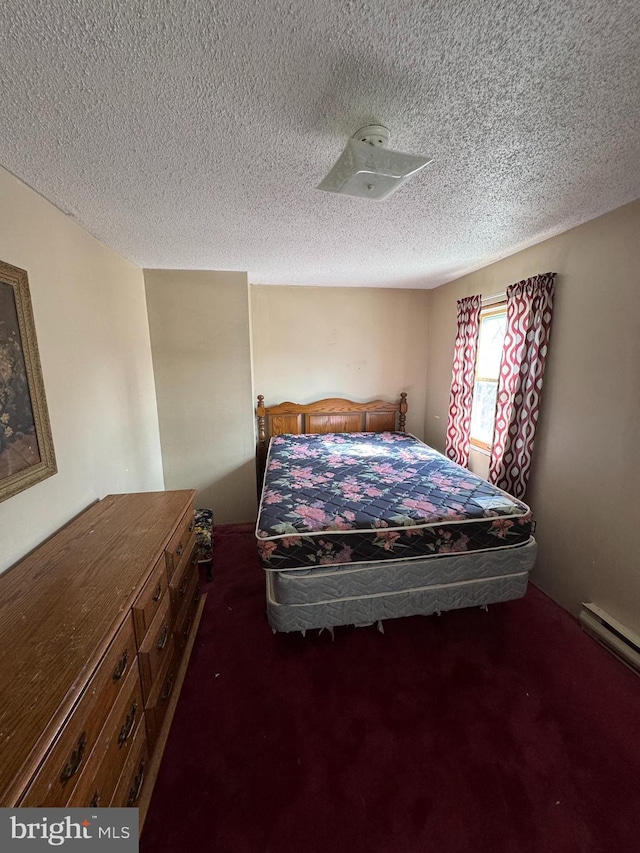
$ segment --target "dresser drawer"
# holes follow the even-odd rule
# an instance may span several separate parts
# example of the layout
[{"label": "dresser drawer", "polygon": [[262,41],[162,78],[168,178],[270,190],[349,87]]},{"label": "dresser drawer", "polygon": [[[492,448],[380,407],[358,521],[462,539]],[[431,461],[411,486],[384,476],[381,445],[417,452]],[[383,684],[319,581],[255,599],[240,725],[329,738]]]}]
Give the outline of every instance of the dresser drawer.
[{"label": "dresser drawer", "polygon": [[188,543],[191,538],[195,527],[195,518],[192,506],[183,516],[174,535],[171,539],[165,551],[165,557],[169,580],[178,566],[183,556],[187,553]]},{"label": "dresser drawer", "polygon": [[21,806],[63,806],[67,803],[94,748],[107,717],[117,698],[128,675],[137,671],[133,621],[128,615],[108,649],[55,743],[45,758],[20,803]]},{"label": "dresser drawer", "polygon": [[191,581],[184,604],[175,624],[175,632],[176,646],[180,655],[182,654],[187,643],[200,598],[199,575],[197,570]]},{"label": "dresser drawer", "polygon": [[146,701],[149,697],[155,680],[169,656],[169,642],[172,637],[173,626],[174,622],[171,610],[170,596],[166,595],[138,651],[138,657],[143,693]]},{"label": "dresser drawer", "polygon": [[156,565],[151,575],[133,605],[133,615],[137,644],[141,645],[152,623],[153,619],[161,605],[168,588],[168,581],[163,557]]},{"label": "dresser drawer", "polygon": [[188,597],[188,591],[194,576],[198,575],[197,552],[195,548],[195,533],[190,541],[189,557],[175,571],[169,584],[169,589],[172,601],[173,613],[177,617]]},{"label": "dresser drawer", "polygon": [[177,679],[181,656],[176,649],[172,638],[171,647],[172,657],[164,677],[156,682],[145,709],[145,717],[149,749],[152,754],[164,721]]},{"label": "dresser drawer", "polygon": [[144,721],[139,727],[133,744],[109,807],[137,807],[141,795],[149,781],[149,754]]},{"label": "dresser drawer", "polygon": [[138,675],[133,669],[128,676],[120,695],[111,711],[94,749],[67,804],[68,807],[81,806],[105,806],[109,804],[139,729],[144,729],[143,714],[143,703]]}]

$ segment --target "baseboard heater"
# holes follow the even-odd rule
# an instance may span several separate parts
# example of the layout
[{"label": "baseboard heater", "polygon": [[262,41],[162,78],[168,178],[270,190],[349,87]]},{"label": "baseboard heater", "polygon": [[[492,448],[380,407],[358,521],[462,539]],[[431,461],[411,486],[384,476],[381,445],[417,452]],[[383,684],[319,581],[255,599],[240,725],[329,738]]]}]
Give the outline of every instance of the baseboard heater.
[{"label": "baseboard heater", "polygon": [[640,674],[640,636],[631,630],[593,603],[583,603],[579,619],[584,630],[592,636],[626,664]]}]

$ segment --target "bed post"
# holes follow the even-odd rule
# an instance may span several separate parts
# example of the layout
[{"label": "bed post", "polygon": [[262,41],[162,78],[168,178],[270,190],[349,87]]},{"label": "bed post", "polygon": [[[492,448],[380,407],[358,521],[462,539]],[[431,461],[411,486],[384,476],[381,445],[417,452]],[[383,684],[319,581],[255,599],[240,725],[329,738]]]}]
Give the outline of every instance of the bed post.
[{"label": "bed post", "polygon": [[402,392],[401,397],[399,409],[399,431],[406,432],[406,414],[408,406],[407,405],[407,396],[406,392]]},{"label": "bed post", "polygon": [[266,438],[265,433],[265,420],[264,395],[258,395],[258,403],[256,411],[257,415],[258,431],[258,439],[259,445],[264,446]]},{"label": "bed post", "polygon": [[264,402],[264,395],[257,395],[258,404],[256,409],[258,432],[258,443],[256,457],[256,470],[258,499],[260,499],[266,454],[266,422]]}]

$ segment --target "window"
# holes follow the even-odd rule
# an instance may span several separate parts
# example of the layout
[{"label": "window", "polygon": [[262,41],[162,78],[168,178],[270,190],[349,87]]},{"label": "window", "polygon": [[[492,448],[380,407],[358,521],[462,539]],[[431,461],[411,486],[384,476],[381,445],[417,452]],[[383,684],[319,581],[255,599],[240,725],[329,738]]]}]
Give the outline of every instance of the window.
[{"label": "window", "polygon": [[499,304],[481,310],[479,335],[476,362],[471,422],[471,445],[491,451],[493,439],[499,373],[506,328],[506,303]]}]

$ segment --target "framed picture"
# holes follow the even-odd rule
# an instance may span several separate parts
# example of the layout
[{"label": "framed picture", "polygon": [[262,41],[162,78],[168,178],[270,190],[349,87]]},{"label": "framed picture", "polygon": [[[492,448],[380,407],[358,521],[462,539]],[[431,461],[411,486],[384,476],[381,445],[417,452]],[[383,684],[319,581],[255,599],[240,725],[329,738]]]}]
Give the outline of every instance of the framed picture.
[{"label": "framed picture", "polygon": [[26,271],[0,261],[0,502],[56,473],[57,469],[38,350],[27,275]]}]

